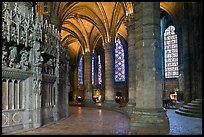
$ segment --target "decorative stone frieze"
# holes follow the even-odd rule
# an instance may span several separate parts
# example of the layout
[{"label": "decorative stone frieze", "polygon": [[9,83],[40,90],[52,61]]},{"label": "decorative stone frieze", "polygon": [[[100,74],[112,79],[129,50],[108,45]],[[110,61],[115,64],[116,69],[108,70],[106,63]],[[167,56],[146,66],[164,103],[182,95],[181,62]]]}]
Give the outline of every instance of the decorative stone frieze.
[{"label": "decorative stone frieze", "polygon": [[33,72],[29,71],[25,71],[21,70],[8,68],[4,67],[2,67],[2,76],[3,78],[14,79],[25,80],[27,78],[32,76],[33,74]]},{"label": "decorative stone frieze", "polygon": [[53,83],[56,81],[56,76],[47,74],[43,74],[42,77],[43,81]]},{"label": "decorative stone frieze", "polygon": [[3,111],[2,114],[2,128],[10,126],[13,126],[23,124],[23,122],[22,118],[24,109],[19,109],[21,110],[15,110]]}]

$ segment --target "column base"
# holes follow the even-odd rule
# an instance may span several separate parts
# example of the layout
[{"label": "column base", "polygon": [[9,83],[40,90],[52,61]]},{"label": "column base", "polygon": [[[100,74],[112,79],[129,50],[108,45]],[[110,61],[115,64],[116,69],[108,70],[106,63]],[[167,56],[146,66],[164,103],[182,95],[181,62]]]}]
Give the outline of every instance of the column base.
[{"label": "column base", "polygon": [[96,103],[91,99],[86,99],[83,101],[83,105],[86,107],[96,107]]},{"label": "column base", "polygon": [[165,111],[160,110],[162,111],[161,112],[145,111],[133,111],[132,115],[130,117],[130,130],[129,134],[134,135],[168,135],[169,131],[169,121]]},{"label": "column base", "polygon": [[37,109],[33,110],[33,126],[34,128],[38,128],[42,126],[41,112],[41,109]]},{"label": "column base", "polygon": [[104,100],[106,101],[102,102],[102,106],[101,107],[105,109],[109,109],[112,110],[117,107],[119,106],[121,106],[114,101],[116,100]]},{"label": "column base", "polygon": [[136,103],[127,103],[125,107],[126,114],[129,116],[131,116],[131,115],[135,109]]},{"label": "column base", "polygon": [[53,119],[54,121],[58,121],[60,119],[60,115],[59,117],[60,113],[59,115],[59,108],[57,108],[58,106],[59,105],[55,105],[53,109]]}]

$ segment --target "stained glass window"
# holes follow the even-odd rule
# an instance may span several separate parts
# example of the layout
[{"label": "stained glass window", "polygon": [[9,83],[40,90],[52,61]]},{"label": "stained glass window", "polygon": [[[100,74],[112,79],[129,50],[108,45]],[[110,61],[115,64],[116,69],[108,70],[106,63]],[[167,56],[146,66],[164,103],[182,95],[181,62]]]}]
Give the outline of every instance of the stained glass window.
[{"label": "stained glass window", "polygon": [[170,26],[165,30],[164,35],[164,50],[165,66],[165,78],[177,78],[179,76],[178,67],[178,49],[177,36],[175,32],[175,28],[174,26]]},{"label": "stained glass window", "polygon": [[99,54],[98,56],[98,84],[100,84],[101,86],[102,82],[102,71],[101,58]]},{"label": "stained glass window", "polygon": [[115,81],[117,82],[121,82],[125,81],[125,62],[124,49],[122,44],[119,38],[116,39],[115,52]]},{"label": "stained glass window", "polygon": [[83,57],[81,56],[79,61],[78,72],[78,84],[82,85],[83,83]]},{"label": "stained glass window", "polygon": [[92,80],[92,84],[94,84],[94,56],[92,56],[92,63],[91,68],[92,66],[91,72]]}]

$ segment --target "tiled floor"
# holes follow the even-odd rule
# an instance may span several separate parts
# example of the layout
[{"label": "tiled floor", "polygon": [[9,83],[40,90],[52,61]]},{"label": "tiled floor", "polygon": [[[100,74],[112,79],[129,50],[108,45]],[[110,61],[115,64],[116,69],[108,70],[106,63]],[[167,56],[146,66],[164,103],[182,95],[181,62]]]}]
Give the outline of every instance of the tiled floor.
[{"label": "tiled floor", "polygon": [[[128,134],[129,128],[129,120],[127,117],[120,113],[113,111],[97,109],[98,108],[78,107],[69,107],[69,110],[70,116],[67,118],[42,127],[37,129],[33,129],[28,131],[15,133],[12,134],[25,135],[46,135],[44,134],[51,135],[105,135],[123,135]],[[202,135],[202,118],[195,118],[183,116],[179,115],[175,113],[175,109],[168,109],[167,114],[169,118],[170,124],[170,130],[169,135]]]}]

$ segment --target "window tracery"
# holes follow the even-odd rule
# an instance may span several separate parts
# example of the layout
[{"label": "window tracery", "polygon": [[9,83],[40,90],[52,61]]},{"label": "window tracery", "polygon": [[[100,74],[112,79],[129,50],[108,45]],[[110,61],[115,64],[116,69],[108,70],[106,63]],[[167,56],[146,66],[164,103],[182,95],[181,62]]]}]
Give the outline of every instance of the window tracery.
[{"label": "window tracery", "polygon": [[81,56],[79,60],[78,73],[78,83],[79,85],[83,85],[83,57]]},{"label": "window tracery", "polygon": [[177,78],[179,74],[178,69],[178,47],[177,36],[175,32],[175,28],[174,26],[170,26],[165,30],[164,35],[164,50],[165,66],[165,78]]},{"label": "window tracery", "polygon": [[94,56],[92,56],[92,60],[91,71],[92,83],[93,86],[94,82]]},{"label": "window tracery", "polygon": [[122,44],[119,38],[116,39],[115,52],[115,81],[117,82],[121,82],[125,81],[125,60],[124,49]]},{"label": "window tracery", "polygon": [[102,83],[102,68],[101,61],[101,57],[102,56],[98,55],[98,84],[101,85]]}]

